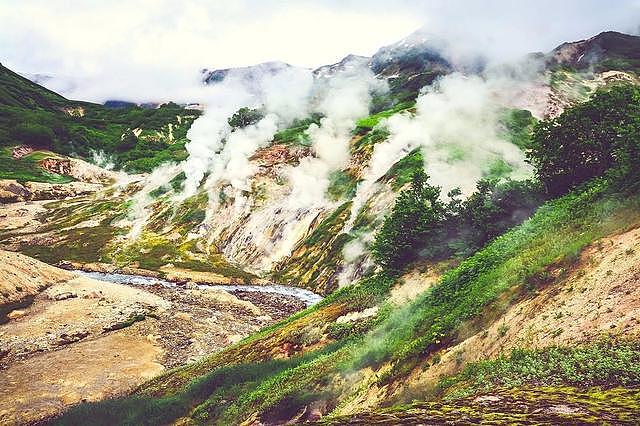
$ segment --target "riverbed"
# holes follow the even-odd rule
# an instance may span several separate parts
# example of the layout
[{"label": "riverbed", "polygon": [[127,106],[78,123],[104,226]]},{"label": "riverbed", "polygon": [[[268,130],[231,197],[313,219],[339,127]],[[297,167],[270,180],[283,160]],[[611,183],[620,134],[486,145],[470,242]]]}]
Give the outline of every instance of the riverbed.
[{"label": "riverbed", "polygon": [[[322,297],[308,290],[300,288],[275,284],[265,285],[223,285],[197,284],[196,282],[196,287],[203,290],[210,289],[220,289],[234,294],[246,292],[254,292],[276,294],[295,297],[305,303],[307,307],[311,306],[322,300]],[[77,273],[95,279],[119,284],[143,286],[155,286],[159,285],[174,289],[182,287],[176,283],[158,278],[135,275],[116,273],[92,272],[87,272],[78,270]]]}]

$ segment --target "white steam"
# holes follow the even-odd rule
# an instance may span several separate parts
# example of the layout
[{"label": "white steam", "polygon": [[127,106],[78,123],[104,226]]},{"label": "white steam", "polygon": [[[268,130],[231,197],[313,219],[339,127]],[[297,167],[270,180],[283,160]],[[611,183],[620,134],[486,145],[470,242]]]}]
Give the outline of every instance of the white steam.
[{"label": "white steam", "polygon": [[425,170],[430,177],[430,183],[443,188],[443,195],[453,188],[460,187],[464,195],[472,193],[478,180],[485,176],[497,161],[503,161],[511,168],[513,176],[523,176],[530,172],[530,167],[525,163],[522,151],[499,134],[499,116],[502,106],[497,95],[514,86],[513,80],[506,78],[485,78],[454,73],[444,77],[428,88],[416,100],[416,114],[403,113],[392,116],[380,124],[386,127],[390,134],[387,140],[376,145],[363,181],[359,184],[353,204],[351,218],[345,229],[349,231],[358,212],[376,189],[378,180],[388,171],[390,167],[414,149],[421,148],[425,163]]},{"label": "white steam", "polygon": [[345,168],[350,160],[349,143],[356,119],[367,116],[372,94],[385,92],[388,88],[385,81],[377,79],[368,67],[360,63],[353,62],[346,64],[344,68],[330,78],[320,80],[315,111],[324,115],[319,126],[313,123],[306,132],[312,142],[313,156],[303,158],[297,166],[290,169],[287,174],[292,187],[288,202],[290,208],[309,208],[327,204],[326,193],[330,183],[329,177],[330,173]]},{"label": "white steam", "polygon": [[158,167],[142,181],[142,188],[131,197],[132,202],[127,219],[130,223],[131,227],[127,237],[134,240],[140,236],[148,220],[152,213],[150,207],[154,200],[151,193],[157,189],[166,187],[172,179],[180,173],[181,169],[180,165],[171,163],[167,163]]},{"label": "white steam", "polygon": [[[253,173],[248,160],[255,151],[269,142],[279,127],[288,125],[292,120],[306,116],[308,100],[311,94],[312,82],[311,71],[291,67],[280,70],[274,74],[266,74],[247,81],[243,75],[230,72],[222,82],[211,86],[206,112],[193,123],[187,135],[190,141],[186,146],[189,157],[183,164],[183,170],[186,176],[183,197],[187,197],[195,194],[205,175],[209,172],[208,185],[212,186],[225,179],[236,188],[247,190],[246,179]],[[227,120],[241,107],[261,108],[267,115],[256,124],[232,132]]]}]

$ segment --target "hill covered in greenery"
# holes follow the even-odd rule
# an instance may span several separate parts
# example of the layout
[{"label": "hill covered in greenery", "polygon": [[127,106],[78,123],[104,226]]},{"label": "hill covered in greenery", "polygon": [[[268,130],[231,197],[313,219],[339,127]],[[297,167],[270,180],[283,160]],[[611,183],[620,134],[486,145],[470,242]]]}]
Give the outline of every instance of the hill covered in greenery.
[{"label": "hill covered in greenery", "polygon": [[[110,108],[97,104],[69,100],[23,77],[0,65],[0,147],[10,147],[18,145],[27,145],[37,149],[49,150],[59,154],[91,159],[94,153],[103,153],[112,159],[116,168],[132,172],[149,172],[163,162],[184,160],[187,156],[185,148],[187,129],[200,112],[196,110],[188,110],[176,104],[169,103],[153,109],[134,106],[119,108]],[[5,167],[3,177],[12,178]],[[1,161],[9,161],[4,154]]]},{"label": "hill covered in greenery", "polygon": [[[374,242],[377,269],[364,278],[329,295],[322,302],[201,361],[168,372],[144,384],[129,397],[77,406],[53,423],[80,424],[89,417],[97,424],[149,424],[183,422],[188,424],[291,423],[314,421],[342,424],[461,421],[528,422],[555,420],[590,424],[604,420],[620,424],[630,423],[640,415],[637,392],[640,382],[638,343],[633,339],[635,326],[599,328],[593,325],[586,335],[562,338],[569,328],[594,320],[557,311],[551,319],[558,328],[541,331],[542,348],[532,349],[513,336],[526,330],[512,330],[508,324],[527,306],[542,300],[528,316],[560,296],[565,310],[582,297],[596,297],[597,280],[588,280],[607,251],[601,248],[612,235],[622,236],[640,225],[640,161],[640,89],[632,85],[618,85],[598,91],[589,102],[567,110],[559,117],[537,123],[527,155],[536,170],[535,180],[497,185],[484,182],[467,201],[441,204],[438,187],[430,185],[426,175],[414,174],[411,185],[401,193]],[[410,275],[436,274],[428,287],[399,303],[398,298],[410,292]],[[484,346],[493,347],[504,354],[492,361],[482,361]],[[618,252],[614,258],[635,256],[633,247]],[[602,281],[618,282],[611,270],[602,274]],[[476,346],[472,354],[462,350],[472,340]],[[634,284],[628,283],[628,295],[636,291]],[[573,288],[582,281],[586,287]]]}]

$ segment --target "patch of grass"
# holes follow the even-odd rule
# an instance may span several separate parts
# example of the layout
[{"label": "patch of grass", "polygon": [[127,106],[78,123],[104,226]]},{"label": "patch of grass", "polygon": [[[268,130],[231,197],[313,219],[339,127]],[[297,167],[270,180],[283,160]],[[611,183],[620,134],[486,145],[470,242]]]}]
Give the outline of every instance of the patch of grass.
[{"label": "patch of grass", "polygon": [[337,344],[302,356],[278,360],[271,360],[259,363],[249,363],[219,367],[192,382],[181,392],[166,397],[156,398],[135,396],[126,398],[79,404],[51,423],[55,425],[79,425],[86,424],[87,419],[91,419],[93,425],[148,425],[165,424],[187,414],[196,406],[193,417],[202,422],[208,422],[220,416],[233,420],[233,413],[237,411],[236,399],[251,401],[250,395],[260,394],[260,384],[292,375],[303,365],[316,364],[318,359],[322,359],[339,348]]},{"label": "patch of grass", "polygon": [[355,134],[361,134],[372,129],[379,124],[382,119],[387,118],[395,114],[400,112],[405,111],[415,106],[415,102],[411,101],[405,101],[397,104],[391,108],[385,110],[361,119],[356,122],[356,128],[354,131]]},{"label": "patch of grass", "polygon": [[55,264],[63,260],[85,263],[101,261],[105,249],[108,245],[112,238],[122,232],[120,229],[107,225],[100,225],[95,227],[77,228],[64,231],[64,237],[60,242],[44,245],[37,245],[25,244],[21,245],[20,251],[30,256],[49,264]]},{"label": "patch of grass", "polygon": [[607,340],[603,340],[592,344],[574,347],[550,347],[536,350],[530,349],[517,349],[496,359],[471,363],[458,375],[444,379],[440,382],[439,387],[442,391],[446,391],[449,398],[465,396],[499,387],[511,388],[527,385],[542,386],[611,387],[616,386],[635,387],[640,385],[640,342]]},{"label": "patch of grass", "polygon": [[385,128],[381,127],[377,127],[363,135],[361,138],[357,139],[352,148],[353,153],[364,152],[368,152],[370,153],[373,149],[374,145],[387,139],[389,132]]},{"label": "patch of grass", "polygon": [[313,124],[319,125],[320,123],[321,116],[316,114],[305,119],[297,120],[288,128],[280,131],[275,134],[273,139],[273,143],[303,146],[310,146],[310,141],[306,132],[310,125]]},{"label": "patch of grass", "polygon": [[384,178],[388,180],[393,179],[391,186],[394,191],[397,191],[412,180],[417,171],[422,171],[424,168],[424,159],[420,148],[418,147],[413,150],[400,160],[393,165],[386,174]]},{"label": "patch of grass", "polygon": [[0,151],[0,179],[13,179],[19,182],[41,182],[57,184],[66,183],[74,181],[72,177],[49,172],[39,165],[39,161],[46,158],[55,157],[55,155],[42,152],[35,152],[24,156],[18,159],[13,159],[11,148],[2,148]]}]

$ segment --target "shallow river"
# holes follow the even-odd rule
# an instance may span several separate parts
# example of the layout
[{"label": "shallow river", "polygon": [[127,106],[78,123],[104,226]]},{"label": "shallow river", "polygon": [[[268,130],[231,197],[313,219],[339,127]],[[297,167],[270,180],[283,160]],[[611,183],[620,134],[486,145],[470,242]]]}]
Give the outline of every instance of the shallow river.
[{"label": "shallow river", "polygon": [[[296,297],[305,303],[308,307],[320,301],[322,297],[308,290],[300,288],[273,284],[261,286],[255,285],[211,285],[197,284],[198,288],[205,289],[219,289],[231,292],[240,291],[245,291],[271,293],[279,294]],[[74,272],[99,280],[120,284],[151,285],[157,284],[172,288],[180,288],[176,283],[161,279],[136,275],[132,275],[116,273],[88,272],[78,270]]]}]

